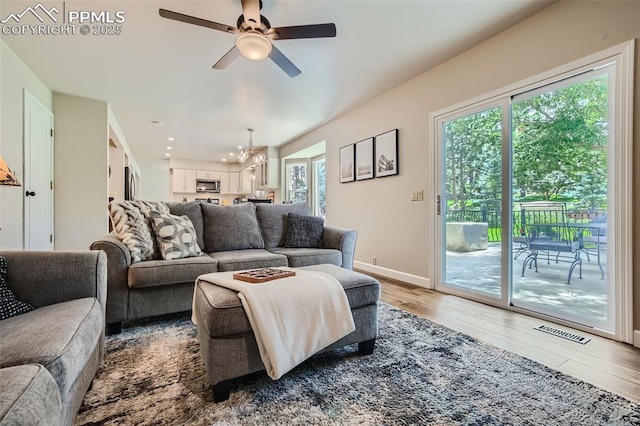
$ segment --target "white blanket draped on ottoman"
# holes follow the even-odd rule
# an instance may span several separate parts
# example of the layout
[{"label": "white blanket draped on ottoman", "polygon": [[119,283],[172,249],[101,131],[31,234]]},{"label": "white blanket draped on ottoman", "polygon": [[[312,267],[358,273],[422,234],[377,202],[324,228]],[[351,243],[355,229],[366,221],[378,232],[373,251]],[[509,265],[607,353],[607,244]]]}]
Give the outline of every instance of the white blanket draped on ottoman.
[{"label": "white blanket draped on ottoman", "polygon": [[233,279],[233,274],[238,272],[226,272],[201,275],[197,280],[207,282],[239,292],[239,296],[254,333],[262,360],[270,377],[275,380],[314,354],[355,330],[353,319],[347,298],[342,286],[336,279],[322,272],[295,270],[296,276],[255,284]]}]

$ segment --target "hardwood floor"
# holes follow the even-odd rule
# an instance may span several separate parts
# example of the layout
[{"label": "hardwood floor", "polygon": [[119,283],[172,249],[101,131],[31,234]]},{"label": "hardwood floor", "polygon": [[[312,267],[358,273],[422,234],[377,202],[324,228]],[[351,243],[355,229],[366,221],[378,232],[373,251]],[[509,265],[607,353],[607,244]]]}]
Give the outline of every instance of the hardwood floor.
[{"label": "hardwood floor", "polygon": [[[535,318],[450,295],[379,277],[375,277],[382,283],[382,301],[483,341],[513,352],[617,394],[621,395],[640,404],[640,350],[632,346],[551,323]],[[589,337],[591,341],[584,345],[535,330],[541,324]]]}]

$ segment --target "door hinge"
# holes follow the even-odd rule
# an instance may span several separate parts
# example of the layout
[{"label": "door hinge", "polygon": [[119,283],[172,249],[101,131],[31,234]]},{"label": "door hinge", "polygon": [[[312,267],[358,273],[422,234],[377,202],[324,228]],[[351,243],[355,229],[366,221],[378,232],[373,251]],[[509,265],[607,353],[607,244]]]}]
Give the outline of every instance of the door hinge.
[{"label": "door hinge", "polygon": [[54,182],[50,181],[50,190],[53,190],[53,183]]},{"label": "door hinge", "polygon": [[54,135],[53,129],[50,129],[50,137],[53,137]]},{"label": "door hinge", "polygon": [[441,215],[441,197],[439,194],[437,197],[436,203],[437,211],[437,215]]},{"label": "door hinge", "polygon": [[51,233],[50,235],[50,243],[54,242],[53,241],[53,237]]}]

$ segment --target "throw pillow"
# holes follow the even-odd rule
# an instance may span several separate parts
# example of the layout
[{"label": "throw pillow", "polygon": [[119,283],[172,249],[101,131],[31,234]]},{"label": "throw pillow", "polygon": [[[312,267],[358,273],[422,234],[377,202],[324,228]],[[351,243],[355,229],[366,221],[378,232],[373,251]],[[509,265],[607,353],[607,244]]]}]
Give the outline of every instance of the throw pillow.
[{"label": "throw pillow", "polygon": [[255,211],[255,205],[252,203],[246,203],[228,206],[221,206],[206,203],[201,206],[203,212],[205,235],[204,234],[205,246],[205,252],[207,253],[245,249],[264,249],[264,242],[261,235]]},{"label": "throw pillow", "polygon": [[163,213],[151,209],[150,214],[155,235],[160,251],[162,258],[168,260],[201,256],[202,252],[197,242],[196,232],[190,219],[186,216],[177,216],[167,213]]},{"label": "throw pillow", "polygon": [[152,224],[152,219],[150,216],[150,211],[155,210],[166,214],[170,213],[169,207],[167,206],[165,202],[159,201],[153,201],[133,200],[129,202],[138,208],[145,218],[147,222],[147,226],[150,234],[152,238],[153,248],[152,255],[152,259],[161,259],[160,249],[154,236]]},{"label": "throw pillow", "polygon": [[181,216],[185,215],[188,216],[192,223],[196,232],[198,245],[201,249],[205,247],[204,238],[204,232],[203,217],[201,207],[202,201],[193,201],[191,202],[168,202],[165,204],[169,207],[169,211],[172,215]]},{"label": "throw pillow", "polygon": [[288,213],[295,213],[303,215],[310,215],[310,210],[307,202],[299,202],[288,204],[256,204],[256,211],[259,222],[265,246],[268,249],[278,247],[284,247],[286,242],[287,220]]},{"label": "throw pillow", "polygon": [[0,320],[2,320],[21,314],[28,312],[34,309],[32,305],[21,301],[16,298],[12,290],[8,288],[7,276],[8,272],[5,258],[0,252]]},{"label": "throw pillow", "polygon": [[317,216],[302,215],[290,212],[287,216],[287,230],[285,247],[292,248],[323,248],[323,238],[324,218]]},{"label": "throw pillow", "polygon": [[109,203],[109,209],[114,231],[118,237],[128,248],[131,253],[132,263],[153,259],[154,247],[154,238],[148,222],[137,206],[130,201],[113,201]]}]

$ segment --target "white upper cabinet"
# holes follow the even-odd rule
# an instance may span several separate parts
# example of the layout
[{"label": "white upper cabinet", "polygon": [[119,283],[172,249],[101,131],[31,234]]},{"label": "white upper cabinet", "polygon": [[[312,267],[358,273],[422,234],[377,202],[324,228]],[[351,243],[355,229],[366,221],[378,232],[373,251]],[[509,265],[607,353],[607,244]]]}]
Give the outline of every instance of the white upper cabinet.
[{"label": "white upper cabinet", "polygon": [[195,170],[183,169],[179,169],[173,168],[173,182],[172,187],[174,193],[196,193],[196,176],[197,174]]},{"label": "white upper cabinet", "polygon": [[214,171],[198,170],[196,175],[197,179],[212,180],[221,180],[221,172]]}]

